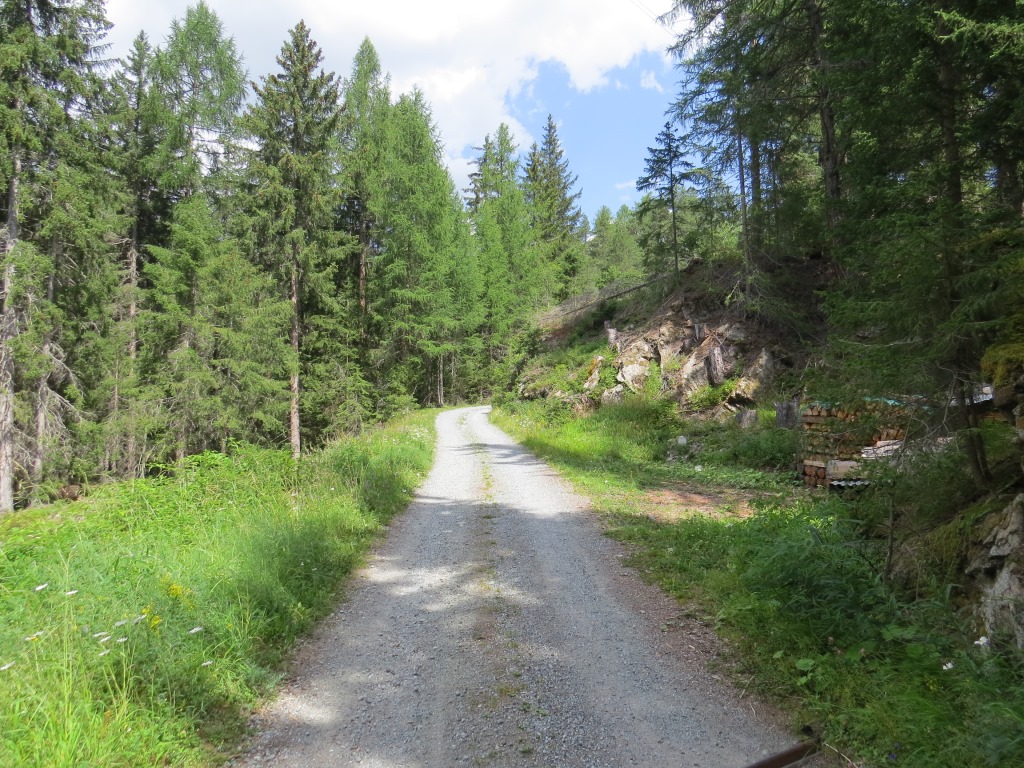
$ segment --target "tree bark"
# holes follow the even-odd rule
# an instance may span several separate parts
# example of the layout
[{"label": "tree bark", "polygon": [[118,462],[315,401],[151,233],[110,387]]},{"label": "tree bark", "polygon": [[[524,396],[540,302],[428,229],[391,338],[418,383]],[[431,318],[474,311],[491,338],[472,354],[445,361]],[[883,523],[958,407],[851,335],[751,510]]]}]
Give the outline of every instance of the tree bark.
[{"label": "tree bark", "polygon": [[297,247],[293,245],[290,293],[290,298],[292,309],[291,335],[290,340],[294,358],[293,362],[294,366],[291,376],[290,385],[291,396],[290,411],[290,441],[293,459],[299,459],[301,455],[301,431],[299,402],[300,398],[300,352],[301,348],[300,317],[301,308],[300,301],[300,267]]},{"label": "tree bark", "polygon": [[824,58],[824,26],[821,14],[821,7],[817,0],[807,0],[805,7],[811,35],[812,67],[816,82],[817,99],[822,137],[820,160],[823,169],[826,206],[826,226],[833,236],[840,222],[840,214],[838,206],[842,193],[841,176],[842,157],[839,149],[836,131],[836,123],[831,92],[823,78]]},{"label": "tree bark", "polygon": [[[11,294],[13,289],[14,269],[11,257],[17,242],[19,231],[18,207],[21,170],[20,148],[14,147],[12,153],[12,172],[8,184],[8,210],[6,224],[0,249],[3,259],[2,275],[0,275],[0,515],[14,510],[14,483],[15,395],[14,382],[15,368],[11,343],[17,336],[17,317]],[[20,111],[20,103],[15,103],[15,109]]]}]

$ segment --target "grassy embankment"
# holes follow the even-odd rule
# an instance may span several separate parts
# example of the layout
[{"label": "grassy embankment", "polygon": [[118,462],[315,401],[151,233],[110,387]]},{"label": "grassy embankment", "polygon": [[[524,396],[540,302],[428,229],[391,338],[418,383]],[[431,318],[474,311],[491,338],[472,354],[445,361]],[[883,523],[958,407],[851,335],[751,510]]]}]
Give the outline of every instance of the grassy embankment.
[{"label": "grassy embankment", "polygon": [[[495,411],[495,421],[566,474],[603,514],[610,534],[634,546],[633,565],[716,625],[732,650],[731,669],[742,685],[794,708],[796,725],[811,725],[828,745],[854,757],[860,766],[1024,766],[1024,657],[1000,637],[990,646],[977,645],[977,628],[957,614],[953,603],[956,556],[966,537],[959,521],[942,527],[932,550],[917,553],[912,591],[904,580],[884,576],[886,545],[865,536],[865,521],[880,519],[886,505],[901,504],[903,513],[923,516],[948,502],[964,471],[955,460],[936,458],[898,486],[848,503],[832,495],[807,493],[795,484],[789,470],[796,447],[794,432],[774,429],[767,413],[756,430],[681,419],[670,404],[641,396],[620,406],[603,407],[588,417],[573,417],[566,408],[546,402],[513,403]],[[664,514],[665,498],[690,499],[704,491],[704,511]],[[681,433],[700,450],[668,463],[665,456]]]},{"label": "grassy embankment", "polygon": [[0,766],[200,766],[216,763],[244,732],[246,710],[272,689],[282,662],[296,638],[336,602],[339,582],[355,565],[387,520],[405,507],[432,457],[434,412],[422,412],[304,458],[297,468],[286,453],[243,447],[230,456],[211,454],[194,457],[167,477],[97,488],[87,500],[14,514],[0,521]]}]

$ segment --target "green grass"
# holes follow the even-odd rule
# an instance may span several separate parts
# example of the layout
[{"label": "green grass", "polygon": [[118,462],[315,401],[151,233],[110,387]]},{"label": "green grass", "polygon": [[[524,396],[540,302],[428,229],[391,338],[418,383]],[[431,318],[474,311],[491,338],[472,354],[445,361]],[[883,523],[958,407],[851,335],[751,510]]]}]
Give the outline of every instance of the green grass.
[{"label": "green grass", "polygon": [[[751,690],[786,704],[794,712],[795,725],[810,725],[827,743],[858,759],[858,765],[923,767],[1024,766],[1024,656],[1006,641],[987,648],[974,645],[978,633],[973,620],[958,613],[949,597],[956,587],[937,580],[908,592],[884,578],[885,541],[865,540],[857,506],[826,495],[794,489],[786,458],[794,442],[765,424],[754,430],[678,419],[669,405],[640,398],[578,419],[551,405],[522,404],[496,411],[494,420],[564,472],[603,514],[609,534],[633,546],[632,565],[708,618],[730,643],[732,672]],[[668,524],[649,517],[648,490],[684,484],[695,489],[745,488],[756,496],[751,517],[692,515]],[[677,434],[685,434],[701,448],[673,464],[665,462],[666,447]]]},{"label": "green grass", "polygon": [[337,601],[340,581],[359,561],[369,543],[391,516],[403,509],[432,457],[434,413],[422,412],[358,438],[343,441],[296,464],[284,453],[239,446],[230,457],[212,453],[194,457],[167,477],[98,488],[86,501],[9,515],[0,524],[0,765],[75,766],[208,765],[218,763],[243,734],[248,710],[271,691],[294,640]]}]

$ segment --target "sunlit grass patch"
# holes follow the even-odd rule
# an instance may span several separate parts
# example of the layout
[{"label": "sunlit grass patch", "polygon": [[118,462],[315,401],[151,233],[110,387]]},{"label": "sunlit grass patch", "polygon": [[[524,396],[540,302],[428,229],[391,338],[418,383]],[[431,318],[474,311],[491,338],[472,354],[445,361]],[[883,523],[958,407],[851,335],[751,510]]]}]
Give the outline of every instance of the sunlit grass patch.
[{"label": "sunlit grass patch", "polygon": [[336,602],[340,580],[356,565],[374,535],[405,505],[429,465],[433,444],[433,413],[424,412],[307,457],[295,465],[286,453],[240,446],[229,456],[210,454],[194,457],[165,477],[99,488],[87,501],[16,514],[0,521],[0,765],[205,765],[217,760],[213,748],[230,744],[243,731],[247,709],[272,689],[279,665],[296,638]]}]

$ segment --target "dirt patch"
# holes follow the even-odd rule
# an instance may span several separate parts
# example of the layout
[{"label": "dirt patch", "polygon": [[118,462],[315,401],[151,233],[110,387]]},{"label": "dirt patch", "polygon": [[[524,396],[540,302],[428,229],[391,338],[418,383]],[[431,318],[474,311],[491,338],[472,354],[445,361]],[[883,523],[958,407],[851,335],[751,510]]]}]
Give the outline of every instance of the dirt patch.
[{"label": "dirt patch", "polygon": [[720,519],[729,518],[745,518],[754,514],[750,502],[752,497],[738,492],[717,492],[697,491],[684,486],[662,488],[647,492],[645,496],[646,507],[645,515],[656,522],[669,523],[699,515]]}]

